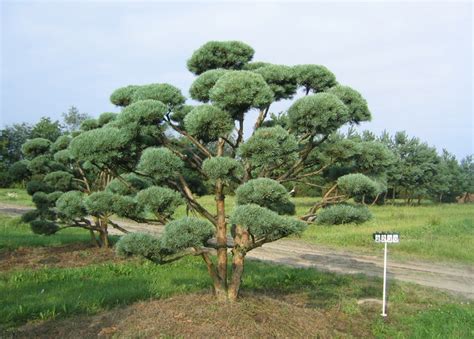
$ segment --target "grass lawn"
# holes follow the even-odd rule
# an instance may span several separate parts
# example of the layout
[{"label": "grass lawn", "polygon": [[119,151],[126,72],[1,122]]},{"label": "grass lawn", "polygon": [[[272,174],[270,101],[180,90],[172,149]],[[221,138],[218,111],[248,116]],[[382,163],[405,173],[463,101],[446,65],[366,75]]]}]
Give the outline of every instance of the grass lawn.
[{"label": "grass lawn", "polygon": [[34,205],[31,200],[31,196],[30,196],[26,193],[25,189],[15,188],[0,188],[0,203],[5,203],[21,205],[28,206],[34,206]]},{"label": "grass lawn", "polygon": [[84,243],[90,243],[91,239],[88,231],[81,229],[74,229],[70,228],[51,236],[38,235],[31,232],[29,225],[21,222],[20,219],[0,214],[0,253],[7,250],[11,250],[22,247],[55,246],[81,242]]},{"label": "grass lawn", "polygon": [[[264,331],[268,330],[259,319],[275,315],[288,318],[288,322],[299,322],[303,316],[305,323],[333,321],[324,325],[326,333],[333,335],[353,335],[385,337],[415,337],[466,338],[473,335],[474,321],[474,306],[444,293],[410,284],[392,282],[390,286],[390,317],[384,321],[379,315],[380,304],[368,306],[357,302],[367,298],[381,298],[381,279],[319,272],[311,269],[300,269],[257,262],[248,261],[242,287],[244,296],[236,314],[228,315],[234,318],[235,326],[239,326],[239,319],[251,315],[249,326],[263,326]],[[174,296],[186,303],[189,295],[190,300],[202,300],[195,293],[210,293],[210,280],[200,258],[189,258],[164,266],[158,266],[147,261],[137,259],[123,260],[115,259],[103,250],[84,251],[83,257],[94,255],[108,257],[102,262],[80,266],[81,254],[67,267],[40,266],[33,268],[20,265],[0,273],[0,334],[31,321],[50,320],[53,328],[61,321],[69,319],[77,326],[75,317],[91,317],[109,310],[127,310],[131,313],[136,313],[133,303],[139,301],[148,305],[155,300],[165,301]],[[89,242],[88,233],[67,229],[61,236],[48,237],[33,235],[26,226],[14,218],[4,216],[0,220],[2,227],[0,254],[4,260],[20,255],[21,247],[40,247],[47,251],[51,249],[50,258],[58,255],[52,250],[60,246]],[[217,316],[224,305],[212,303],[204,304],[208,317]],[[186,336],[186,324],[176,323],[169,334]],[[198,321],[202,310],[185,304],[185,309],[192,308],[191,321]],[[288,333],[272,327],[275,335]],[[154,312],[149,322],[157,321]],[[174,307],[172,301],[165,307]],[[173,314],[182,314],[172,309]],[[159,304],[159,310],[166,306]]]},{"label": "grass lawn", "polygon": [[[0,273],[0,323],[5,328],[16,326],[32,320],[54,320],[82,314],[90,315],[118,306],[122,307],[139,300],[162,299],[209,289],[210,281],[201,260],[190,258],[165,266],[157,266],[145,261],[134,260],[124,263],[107,263],[76,268],[29,270]],[[367,278],[363,276],[343,276],[306,269],[299,269],[254,262],[248,262],[243,283],[243,291],[251,291],[255,295],[264,295],[291,304],[300,304],[304,307],[332,314],[336,312],[341,319],[351,318],[350,322],[358,322],[366,334],[378,336],[402,336],[456,338],[469,337],[472,333],[474,314],[473,306],[451,298],[441,293],[406,284],[392,284],[390,291],[390,321],[383,321],[379,316],[379,305],[368,310],[356,302],[362,298],[381,298],[380,280]],[[217,305],[216,313],[226,305]],[[340,327],[348,329],[348,324],[340,323]],[[246,295],[245,302],[253,297]]]},{"label": "grass lawn", "polygon": [[390,246],[390,254],[401,259],[411,259],[415,258],[437,261],[455,261],[467,263],[474,263],[474,251],[472,250],[474,242],[474,204],[444,204],[442,205],[412,206],[375,206],[370,208],[374,216],[372,220],[366,223],[359,225],[352,224],[336,226],[329,226],[313,225],[308,227],[301,239],[306,242],[367,252],[380,252],[381,245],[373,242],[372,233],[379,231],[386,231],[401,232],[401,242]]}]

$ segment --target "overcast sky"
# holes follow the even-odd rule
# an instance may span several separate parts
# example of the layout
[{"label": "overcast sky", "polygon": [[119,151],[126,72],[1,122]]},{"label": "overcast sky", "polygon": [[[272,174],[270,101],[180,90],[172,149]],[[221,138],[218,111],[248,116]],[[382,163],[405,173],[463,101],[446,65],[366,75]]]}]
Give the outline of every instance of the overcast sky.
[{"label": "overcast sky", "polygon": [[[385,129],[392,133],[401,129],[441,149],[446,148],[461,158],[474,152],[472,62],[473,9],[471,2],[439,3],[291,3],[179,3],[90,1],[86,2],[2,1],[1,8],[2,35],[1,48],[1,125],[21,122],[35,122],[42,116],[50,116],[56,119],[72,105],[94,116],[106,111],[119,111],[107,100],[114,89],[125,85],[168,82],[182,89],[186,95],[194,76],[185,67],[186,61],[199,46],[210,40],[242,40],[256,49],[254,60],[285,64],[315,63],[325,65],[335,73],[338,81],[359,90],[367,100],[373,115],[372,122],[363,124],[361,129],[369,129],[378,134]],[[283,110],[286,104],[279,104],[273,110]]]}]

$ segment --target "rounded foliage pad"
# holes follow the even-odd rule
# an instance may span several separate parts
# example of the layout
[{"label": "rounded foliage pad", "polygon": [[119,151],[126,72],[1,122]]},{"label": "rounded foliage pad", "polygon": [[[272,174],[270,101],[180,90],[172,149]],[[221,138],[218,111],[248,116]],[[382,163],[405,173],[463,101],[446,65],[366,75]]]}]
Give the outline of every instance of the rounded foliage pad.
[{"label": "rounded foliage pad", "polygon": [[335,131],[350,120],[349,114],[346,105],[335,95],[327,93],[318,93],[316,94],[303,97],[295,101],[288,111],[289,122],[292,129],[302,134],[308,133],[312,135],[321,134],[327,135]]},{"label": "rounded foliage pad", "polygon": [[23,154],[24,154],[26,158],[31,159],[40,155],[44,154],[48,152],[51,145],[52,144],[50,140],[42,138],[37,138],[26,141],[23,145],[22,144],[21,150]]},{"label": "rounded foliage pad", "polygon": [[162,250],[160,240],[156,237],[152,235],[145,233],[130,233],[121,237],[115,246],[116,252],[119,256],[130,256],[134,255],[141,256],[148,259],[159,263],[162,258]]},{"label": "rounded foliage pad", "polygon": [[89,161],[95,164],[111,164],[118,161],[123,157],[123,153],[129,144],[128,136],[118,129],[110,127],[105,127],[85,132],[82,133],[71,141],[69,148],[72,156],[76,159],[83,161]]},{"label": "rounded foliage pad", "polygon": [[355,123],[359,123],[363,121],[371,121],[371,114],[368,107],[367,102],[360,93],[350,87],[346,86],[336,85],[328,90],[327,92],[336,95],[348,108],[350,120]]},{"label": "rounded foliage pad", "polygon": [[74,176],[70,173],[63,171],[56,171],[54,172],[48,173],[44,178],[44,180],[47,184],[55,189],[55,190],[60,191],[66,191],[72,188],[73,184],[73,180]]},{"label": "rounded foliage pad", "polygon": [[196,79],[192,84],[189,91],[191,98],[205,103],[210,100],[210,91],[214,86],[219,79],[229,71],[222,69],[213,69],[207,71],[203,73],[198,77]]},{"label": "rounded foliage pad", "polygon": [[184,104],[185,98],[177,87],[164,83],[159,83],[155,84],[151,84],[138,87],[134,92],[132,96],[132,102],[136,102],[142,100],[155,100],[160,101],[164,104],[169,107],[174,107],[179,106]]},{"label": "rounded foliage pad", "polygon": [[152,186],[138,192],[137,197],[136,197],[139,204],[144,207],[144,209],[151,212],[155,214],[162,215],[165,217],[169,217],[175,212],[176,208],[184,203],[184,201],[179,193],[171,189],[164,187]]},{"label": "rounded foliage pad", "polygon": [[251,108],[263,109],[272,103],[274,99],[272,91],[261,75],[248,71],[232,71],[225,74],[218,80],[210,92],[210,97],[211,101],[221,108],[231,113],[234,118],[246,112]]},{"label": "rounded foliage pad", "polygon": [[201,219],[186,217],[169,222],[165,227],[165,230],[161,240],[162,247],[172,252],[176,252],[193,247],[201,247],[205,245],[208,239],[212,237],[214,233],[214,226],[207,221]]},{"label": "rounded foliage pad", "polygon": [[86,208],[84,204],[84,196],[82,192],[78,191],[70,191],[61,195],[56,202],[56,207],[60,217],[67,220],[73,220],[73,219],[85,217],[87,214]]},{"label": "rounded foliage pad", "polygon": [[255,69],[254,72],[261,75],[270,87],[274,95],[276,101],[283,99],[288,99],[292,97],[296,92],[297,88],[297,79],[295,70],[291,67],[282,65],[268,65]]},{"label": "rounded foliage pad", "polygon": [[340,205],[334,205],[323,209],[318,215],[316,221],[319,224],[336,225],[341,224],[354,223],[359,224],[369,220],[372,218],[372,215],[368,208],[364,206],[355,206],[342,204]]},{"label": "rounded foliage pad", "polygon": [[242,176],[244,172],[243,167],[240,162],[232,158],[228,157],[212,157],[204,161],[202,167],[203,171],[211,180],[215,180],[219,179],[226,180],[233,178],[238,178]]},{"label": "rounded foliage pad", "polygon": [[307,224],[292,217],[287,217],[281,216],[274,212],[266,208],[253,204],[248,205],[241,205],[236,208],[232,214],[230,219],[231,223],[240,225],[244,227],[257,239],[264,238],[269,241],[273,241],[292,234],[299,234],[303,232]]},{"label": "rounded foliage pad", "polygon": [[258,179],[253,179],[238,187],[236,191],[236,203],[239,205],[254,204],[267,208],[280,214],[295,214],[295,205],[290,201],[290,197],[285,187],[276,181],[268,178],[256,178]]},{"label": "rounded foliage pad", "polygon": [[110,101],[115,105],[124,107],[129,105],[132,101],[132,97],[134,93],[138,88],[140,86],[130,85],[125,87],[119,88],[112,93],[110,97]]},{"label": "rounded foliage pad", "polygon": [[280,126],[274,126],[276,127],[262,128],[257,129],[253,135],[244,143],[239,146],[239,154],[242,158],[250,160],[253,167],[261,168],[262,167],[274,167],[286,163],[290,164],[296,160],[297,158],[298,143],[294,135],[288,133],[285,129]]},{"label": "rounded foliage pad", "polygon": [[243,66],[252,59],[254,52],[253,48],[239,41],[210,41],[205,44],[195,51],[187,63],[188,69],[193,73],[198,75],[206,71],[217,68],[230,69],[242,69]]},{"label": "rounded foliage pad", "polygon": [[354,174],[349,174],[342,176],[338,178],[337,183],[339,188],[342,192],[350,197],[360,196],[361,197],[365,195],[370,196],[374,195],[378,192],[380,187],[375,181],[368,177],[359,173]]},{"label": "rounded foliage pad", "polygon": [[187,131],[192,135],[206,142],[215,141],[221,136],[226,136],[234,129],[234,123],[229,114],[214,106],[208,105],[201,105],[196,107],[189,113],[188,113],[184,119],[184,125]]},{"label": "rounded foliage pad", "polygon": [[173,152],[166,148],[160,147],[162,148],[147,148],[143,153],[140,159],[138,166],[138,170],[148,175],[153,176],[156,180],[161,181],[172,178],[176,177],[177,173],[182,169],[183,165],[182,160],[173,153]]},{"label": "rounded foliage pad", "polygon": [[306,65],[300,65],[294,66],[294,68],[297,78],[298,85],[304,87],[306,92],[312,91],[316,93],[324,91],[336,85],[337,83],[335,75],[325,67],[321,65],[308,64]]}]

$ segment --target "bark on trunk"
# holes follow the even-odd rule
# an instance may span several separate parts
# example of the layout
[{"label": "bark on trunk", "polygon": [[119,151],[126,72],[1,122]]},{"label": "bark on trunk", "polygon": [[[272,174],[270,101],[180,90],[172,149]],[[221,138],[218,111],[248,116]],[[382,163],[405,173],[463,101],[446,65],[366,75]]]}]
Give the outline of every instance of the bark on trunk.
[{"label": "bark on trunk", "polygon": [[[223,191],[224,186],[222,180],[218,179],[216,182],[215,191],[216,206],[217,214],[217,230],[216,234],[217,246],[217,270],[218,276],[222,284],[224,291],[228,290],[227,289],[227,226],[225,218],[225,197]],[[218,144],[217,156],[222,156],[224,149],[224,140],[220,137]]]},{"label": "bark on trunk", "polygon": [[228,295],[229,301],[233,302],[237,300],[241,283],[242,277],[244,270],[245,257],[246,253],[246,248],[248,244],[249,240],[249,235],[248,231],[244,229],[240,226],[236,224],[235,230],[235,234],[234,241],[235,245],[232,251],[233,255],[232,272],[232,278],[229,287],[228,291]]}]

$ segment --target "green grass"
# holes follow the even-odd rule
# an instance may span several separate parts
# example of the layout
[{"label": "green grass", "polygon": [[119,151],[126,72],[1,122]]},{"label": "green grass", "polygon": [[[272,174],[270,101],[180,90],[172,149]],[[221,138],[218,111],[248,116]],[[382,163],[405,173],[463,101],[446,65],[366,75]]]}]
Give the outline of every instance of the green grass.
[{"label": "green grass", "polygon": [[[151,298],[165,298],[173,295],[193,292],[209,289],[210,283],[205,267],[198,258],[188,258],[168,265],[158,266],[146,261],[133,260],[125,263],[111,263],[78,268],[60,269],[43,269],[35,271],[19,271],[0,274],[0,324],[5,328],[16,326],[35,319],[57,319],[79,314],[93,314],[109,308]],[[416,337],[437,337],[442,338],[469,337],[473,328],[474,310],[472,305],[459,302],[442,293],[406,284],[392,284],[390,291],[391,305],[389,322],[382,322],[374,311],[369,315],[363,313],[356,301],[362,298],[381,298],[381,280],[360,276],[348,276],[323,273],[308,269],[299,269],[249,261],[243,281],[243,290],[267,294],[280,298],[294,294],[308,306],[321,309],[339,308],[350,317],[369,318],[373,334],[382,337],[388,336],[401,337],[408,335]]]},{"label": "green grass", "polygon": [[[118,263],[106,263],[74,268],[44,268],[36,270],[17,270],[0,273],[0,330],[20,325],[32,320],[45,319],[59,319],[81,314],[94,314],[110,308],[152,298],[166,298],[173,295],[209,290],[211,283],[204,265],[199,258],[188,258],[168,265],[158,266],[147,261],[136,259]],[[466,303],[441,292],[411,284],[392,282],[390,286],[390,318],[383,322],[375,310],[368,312],[356,303],[359,298],[381,298],[381,280],[360,275],[353,276],[319,272],[311,269],[300,269],[252,261],[248,261],[243,281],[242,291],[271,295],[278,299],[287,298],[302,301],[305,306],[322,310],[338,310],[354,321],[365,322],[375,337],[456,338],[473,337],[474,319],[474,309],[472,304]],[[79,230],[69,230],[61,235],[46,237],[31,234],[27,226],[12,217],[2,217],[1,247],[15,248],[23,246],[52,246],[76,242],[89,241],[88,234]]]},{"label": "green grass", "polygon": [[51,236],[39,235],[32,233],[29,225],[21,222],[19,218],[2,215],[0,213],[0,252],[4,250],[12,250],[21,247],[55,246],[63,245],[71,243],[86,242],[90,243],[91,239],[88,231],[81,229],[76,229],[70,228]]},{"label": "green grass", "polygon": [[445,204],[439,205],[409,207],[405,206],[375,206],[370,208],[375,217],[370,221],[360,225],[353,224],[334,226],[311,225],[301,238],[310,243],[368,252],[380,251],[382,245],[373,242],[372,233],[379,231],[389,231],[400,232],[401,240],[399,244],[390,245],[390,254],[402,259],[416,257],[420,259],[450,261],[456,261],[468,263],[474,263],[474,252],[471,247],[474,242],[474,204]]},{"label": "green grass", "polygon": [[34,206],[34,205],[31,200],[31,196],[30,196],[26,193],[25,189],[15,188],[0,188],[0,203],[5,203],[21,205],[26,206]]}]

